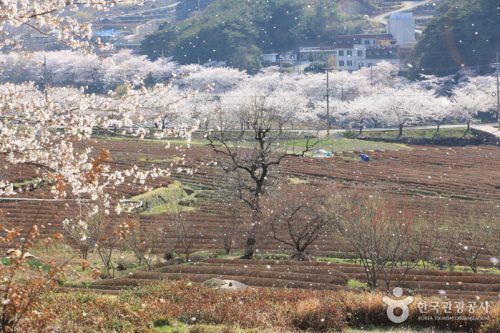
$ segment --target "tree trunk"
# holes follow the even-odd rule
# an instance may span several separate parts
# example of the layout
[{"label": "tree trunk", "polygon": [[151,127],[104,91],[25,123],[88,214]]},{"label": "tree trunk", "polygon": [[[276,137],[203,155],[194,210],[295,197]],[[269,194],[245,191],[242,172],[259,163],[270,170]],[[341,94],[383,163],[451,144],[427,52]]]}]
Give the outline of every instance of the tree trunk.
[{"label": "tree trunk", "polygon": [[402,137],[403,133],[403,125],[399,125],[399,131],[398,138]]},{"label": "tree trunk", "polygon": [[437,124],[436,136],[437,135],[441,134],[440,133],[440,127],[441,123],[439,121]]},{"label": "tree trunk", "polygon": [[226,255],[229,255],[231,251],[232,247],[232,237],[229,237],[226,233],[224,236],[224,248]]},{"label": "tree trunk", "polygon": [[87,260],[88,258],[89,248],[86,246],[82,245],[81,247],[80,245],[80,250],[81,256],[83,260]]},{"label": "tree trunk", "polygon": [[301,251],[297,250],[296,252],[291,255],[291,259],[293,260],[302,261],[311,261],[312,259],[312,257],[307,254],[303,251]]},{"label": "tree trunk", "polygon": [[247,239],[245,245],[244,254],[240,259],[252,259],[255,249],[256,239],[261,220],[260,217],[260,196],[263,194],[265,178],[267,174],[267,170],[265,167],[262,174],[260,180],[256,182],[256,188],[255,192],[256,194],[251,204],[252,216],[252,224],[249,229],[247,235]]},{"label": "tree trunk", "polygon": [[246,260],[252,259],[254,254],[256,241],[255,237],[253,235],[249,235],[247,238],[245,245],[244,254],[240,259],[248,259]]},{"label": "tree trunk", "polygon": [[470,130],[470,122],[467,122],[467,128],[465,134],[468,134]]},{"label": "tree trunk", "polygon": [[363,131],[363,127],[361,124],[359,127],[359,135],[361,135]]}]

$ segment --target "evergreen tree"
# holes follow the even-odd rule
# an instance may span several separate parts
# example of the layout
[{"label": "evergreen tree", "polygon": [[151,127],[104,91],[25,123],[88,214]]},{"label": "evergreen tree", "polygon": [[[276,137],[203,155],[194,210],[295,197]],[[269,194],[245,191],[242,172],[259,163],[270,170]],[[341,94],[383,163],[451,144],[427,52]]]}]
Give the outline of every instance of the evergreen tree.
[{"label": "evergreen tree", "polygon": [[433,19],[424,31],[421,39],[417,45],[415,52],[415,64],[413,74],[433,74],[442,76],[452,74],[463,67],[471,67],[482,72],[490,70],[489,64],[495,56],[496,51],[500,51],[500,0],[447,0],[439,9],[442,14]]}]

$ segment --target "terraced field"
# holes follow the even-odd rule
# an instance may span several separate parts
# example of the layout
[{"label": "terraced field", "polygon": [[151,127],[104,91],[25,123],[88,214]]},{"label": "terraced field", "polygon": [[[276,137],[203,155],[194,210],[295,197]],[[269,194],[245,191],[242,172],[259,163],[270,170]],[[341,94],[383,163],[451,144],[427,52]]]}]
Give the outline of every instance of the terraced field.
[{"label": "terraced field", "polygon": [[[297,262],[266,260],[256,260],[252,261],[238,260],[211,259],[207,262],[195,264],[173,265],[168,265],[159,268],[152,272],[136,272],[126,278],[110,280],[102,280],[96,283],[95,287],[110,290],[139,285],[165,279],[170,280],[186,279],[195,282],[203,282],[213,278],[239,281],[254,287],[277,287],[330,290],[347,289],[346,285],[349,279],[364,281],[365,277],[362,267],[357,265],[345,265],[314,262]],[[402,285],[416,293],[426,296],[439,296],[450,299],[463,299],[500,300],[500,280],[497,274],[475,274],[460,272],[445,272],[437,270],[414,270]],[[383,286],[383,280],[378,283]]]},{"label": "terraced field", "polygon": [[[386,192],[387,196],[410,208],[438,213],[450,218],[445,223],[454,223],[467,216],[487,212],[500,224],[500,211],[497,204],[500,199],[500,148],[492,146],[480,146],[457,148],[413,146],[399,151],[383,150],[369,151],[371,162],[358,161],[358,152],[340,152],[334,158],[320,159],[308,157],[288,159],[276,172],[274,177],[299,179],[311,183],[333,183],[343,188],[362,186]],[[112,168],[121,169],[136,165],[147,170],[153,166],[169,167],[174,163],[172,178],[150,180],[144,185],[153,188],[165,186],[176,180],[199,191],[194,210],[185,213],[185,218],[198,229],[195,241],[196,249],[220,251],[223,247],[222,234],[235,218],[226,210],[230,201],[224,191],[229,186],[221,169],[212,162],[218,159],[208,147],[202,145],[165,149],[165,143],[145,141],[100,140],[95,142],[97,147],[110,149],[113,157]],[[165,266],[154,272],[137,272],[123,280],[101,281],[101,287],[107,288],[127,286],[159,279],[171,279],[188,278],[194,281],[204,281],[213,277],[235,279],[254,286],[268,286],[325,289],[345,288],[348,279],[365,280],[361,266],[318,263],[267,262],[263,261],[249,262],[222,260],[213,260],[202,264]],[[500,295],[500,279],[498,275],[420,270],[413,273],[405,286],[426,295],[444,294],[451,298],[467,295],[495,299]],[[10,201],[2,200],[0,206],[4,213],[5,223],[26,227],[34,223],[43,224],[45,234],[62,231],[61,221],[77,214],[78,210],[72,201],[45,202],[41,201]],[[336,253],[350,253],[351,249],[334,235],[324,235],[311,250],[316,255],[330,255]],[[16,166],[3,170],[2,177],[22,183],[36,175],[36,169],[29,166]],[[108,190],[117,198],[130,198],[146,191],[135,184],[125,184]],[[149,228],[163,227],[170,216],[163,215],[138,215],[142,226]],[[33,189],[27,188],[17,197],[42,199],[51,197],[45,188]],[[257,245],[260,252],[282,252],[277,243],[262,236]],[[173,235],[160,243],[156,252],[160,253],[176,243]],[[482,255],[478,263],[482,266],[491,266],[490,255]],[[176,172],[178,166],[193,169],[193,174],[184,171]],[[444,248],[447,234],[441,234]],[[110,218],[127,218],[111,214]],[[235,250],[243,245],[236,243]]]}]

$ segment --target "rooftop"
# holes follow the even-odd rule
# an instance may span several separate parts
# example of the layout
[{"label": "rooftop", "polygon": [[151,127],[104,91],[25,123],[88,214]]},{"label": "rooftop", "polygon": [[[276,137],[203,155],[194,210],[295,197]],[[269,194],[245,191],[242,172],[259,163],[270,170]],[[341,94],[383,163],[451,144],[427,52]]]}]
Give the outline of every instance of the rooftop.
[{"label": "rooftop", "polygon": [[413,19],[413,13],[411,12],[397,12],[399,13],[394,13],[389,16],[390,19]]}]

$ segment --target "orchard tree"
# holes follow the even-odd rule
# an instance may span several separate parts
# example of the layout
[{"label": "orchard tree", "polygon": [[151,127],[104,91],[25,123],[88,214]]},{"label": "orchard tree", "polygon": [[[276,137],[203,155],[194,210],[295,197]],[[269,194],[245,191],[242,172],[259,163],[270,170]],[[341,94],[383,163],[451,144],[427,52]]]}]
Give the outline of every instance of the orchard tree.
[{"label": "orchard tree", "polygon": [[376,289],[379,285],[378,280],[384,280],[386,290],[390,290],[393,285],[400,285],[406,278],[409,272],[419,264],[422,260],[426,260],[436,245],[438,236],[435,220],[419,214],[415,211],[392,199],[387,198],[379,193],[367,193],[356,189],[353,193],[340,193],[330,198],[325,207],[325,216],[329,221],[333,232],[338,233],[356,254],[363,266],[369,286]]},{"label": "orchard tree", "polygon": [[458,225],[447,230],[449,236],[447,247],[448,253],[450,256],[458,258],[475,273],[478,273],[479,260],[482,255],[493,255],[495,252],[495,245],[497,242],[497,236],[500,232],[500,228],[496,222],[498,216],[492,208],[491,213],[486,214],[469,216]]},{"label": "orchard tree", "polygon": [[369,96],[364,96],[358,98],[353,101],[341,103],[339,107],[341,114],[341,119],[347,122],[352,124],[359,129],[359,135],[361,135],[364,127],[370,123],[373,118],[374,110],[373,111],[374,106],[372,101]]},{"label": "orchard tree", "polygon": [[424,122],[425,114],[429,101],[433,101],[434,97],[432,92],[419,89],[415,87],[406,87],[399,89],[395,89],[387,88],[380,93],[375,100],[379,103],[379,112],[380,116],[388,126],[395,126],[399,129],[398,138],[403,135],[403,130],[405,126],[422,124]]},{"label": "orchard tree", "polygon": [[229,68],[209,67],[205,67],[197,65],[187,65],[181,67],[180,70],[183,76],[176,81],[176,85],[183,90],[206,92],[212,94],[222,94],[236,89],[239,84],[249,79],[249,75],[244,72],[237,69]]},{"label": "orchard tree", "polygon": [[322,212],[324,202],[327,197],[328,190],[323,189],[316,185],[292,185],[283,184],[273,187],[263,198],[263,215],[269,230],[269,237],[292,249],[291,259],[302,261],[309,260],[311,257],[307,249],[319,239],[324,233],[327,220]]},{"label": "orchard tree", "polygon": [[438,97],[433,100],[431,105],[430,103],[424,111],[425,113],[425,119],[436,124],[436,131],[435,135],[440,135],[440,129],[442,124],[447,121],[456,118],[452,105],[451,101],[446,97]]},{"label": "orchard tree", "polygon": [[304,119],[300,112],[307,109],[306,100],[303,96],[292,91],[279,90],[274,92],[268,96],[269,107],[277,111],[275,120],[279,132],[281,135],[285,125],[290,125],[291,129],[294,129],[294,124]]},{"label": "orchard tree", "polygon": [[226,172],[236,172],[238,182],[237,186],[239,198],[247,205],[251,213],[251,226],[247,231],[245,249],[243,258],[250,259],[253,255],[258,233],[263,222],[262,215],[261,198],[265,194],[272,171],[286,158],[297,156],[302,156],[316,145],[317,141],[307,137],[304,144],[299,153],[290,153],[287,146],[282,143],[277,119],[282,117],[279,110],[270,106],[267,97],[254,96],[249,98],[248,104],[243,101],[239,108],[237,115],[232,114],[227,116],[219,112],[215,120],[206,123],[205,136],[214,152],[224,158],[220,164]]},{"label": "orchard tree", "polygon": [[456,115],[456,116],[467,124],[466,134],[470,131],[470,124],[476,121],[476,118],[479,112],[488,110],[493,105],[491,95],[482,90],[479,90],[475,84],[468,84],[454,91],[451,97],[453,111]]},{"label": "orchard tree", "polygon": [[130,220],[125,223],[127,234],[126,232],[125,242],[128,249],[131,250],[138,261],[139,266],[143,264],[147,266],[148,270],[152,270],[153,261],[155,257],[153,252],[158,249],[161,243],[162,238],[162,230],[156,230],[151,228],[137,220]]},{"label": "orchard tree", "polygon": [[391,87],[400,86],[405,83],[407,83],[405,79],[399,76],[399,67],[383,60],[382,62],[376,64],[369,67],[364,67],[358,71],[357,75],[361,77],[364,83],[361,85],[362,89],[362,94],[364,95],[375,92],[372,90],[381,87]]},{"label": "orchard tree", "polygon": [[[39,307],[41,295],[55,288],[59,279],[63,277],[63,265],[57,263],[53,260],[44,261],[44,269],[37,270],[35,274],[30,266],[30,259],[25,255],[34,247],[37,242],[42,240],[38,226],[34,225],[25,233],[21,228],[7,225],[3,220],[4,212],[0,212],[0,247],[12,249],[8,258],[3,258],[2,261],[7,260],[8,264],[0,264],[0,278],[2,282],[0,312],[0,332],[32,332],[45,331],[50,325],[50,318],[53,314],[43,310],[39,312],[34,310]],[[59,242],[63,238],[61,234],[55,234],[45,240],[51,243],[55,241]]]},{"label": "orchard tree", "polygon": [[43,87],[45,83],[58,87],[71,86],[78,88],[85,88],[85,92],[104,94],[110,90],[114,90],[117,86],[126,82],[137,82],[139,87],[147,78],[154,83],[161,83],[172,79],[181,69],[177,64],[162,60],[152,62],[143,56],[132,55],[130,51],[123,50],[107,58],[103,58],[91,53],[85,53],[74,50],[64,50],[66,51],[36,52],[30,54],[15,52],[0,55],[0,82],[8,82],[20,84],[27,82],[34,82]]}]

